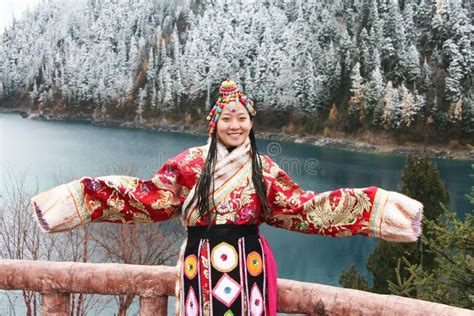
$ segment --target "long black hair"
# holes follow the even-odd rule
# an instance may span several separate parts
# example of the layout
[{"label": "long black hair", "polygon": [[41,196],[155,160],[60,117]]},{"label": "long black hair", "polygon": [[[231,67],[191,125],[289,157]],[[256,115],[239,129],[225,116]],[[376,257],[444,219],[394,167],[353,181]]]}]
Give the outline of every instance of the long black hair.
[{"label": "long black hair", "polygon": [[[209,195],[212,186],[212,192],[215,192],[214,175],[217,153],[217,129],[212,134],[208,152],[204,168],[196,185],[196,189],[192,198],[185,212],[187,213],[197,197],[197,205],[201,218],[207,216],[208,222],[210,226],[214,218],[212,213],[209,211],[211,210],[210,203],[212,203],[212,207],[216,209],[214,198],[214,193],[209,199]],[[270,210],[266,194],[267,192],[262,170],[262,162],[257,147],[253,126],[249,133],[249,137],[251,149],[250,150],[252,161],[252,181],[263,212],[268,213]],[[251,120],[254,119],[250,115]]]}]

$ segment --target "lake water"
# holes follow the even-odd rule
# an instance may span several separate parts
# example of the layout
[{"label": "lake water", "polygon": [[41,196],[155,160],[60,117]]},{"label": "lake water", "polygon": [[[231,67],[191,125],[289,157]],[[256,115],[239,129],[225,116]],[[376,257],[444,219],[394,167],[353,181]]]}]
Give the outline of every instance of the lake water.
[{"label": "lake water", "polygon": [[[26,172],[28,183],[37,183],[41,192],[55,184],[55,178],[62,176],[73,178],[111,174],[118,168],[133,165],[140,178],[150,178],[167,159],[190,147],[206,144],[206,137],[176,133],[147,131],[132,129],[91,126],[87,123],[28,120],[16,114],[0,114],[0,175],[8,169]],[[320,192],[345,187],[364,187],[373,185],[395,191],[400,185],[400,174],[405,157],[386,155],[358,153],[294,143],[259,140],[258,146],[261,153],[267,153],[288,172],[293,179],[305,189]],[[273,228],[264,225],[260,228],[272,246],[279,267],[279,277],[336,286],[342,270],[354,264],[368,276],[365,266],[366,259],[376,244],[375,239],[358,236],[347,238],[335,238],[306,235]],[[451,195],[450,210],[456,210],[461,217],[472,209],[464,195],[469,192],[471,185],[471,161],[436,160],[441,177]],[[0,193],[5,183],[0,180]]]}]

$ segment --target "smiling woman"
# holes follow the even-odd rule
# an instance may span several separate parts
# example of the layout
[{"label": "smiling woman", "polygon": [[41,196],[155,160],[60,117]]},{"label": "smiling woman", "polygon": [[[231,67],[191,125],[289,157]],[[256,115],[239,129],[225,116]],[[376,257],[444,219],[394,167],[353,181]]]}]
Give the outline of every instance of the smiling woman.
[{"label": "smiling woman", "polygon": [[177,311],[179,315],[276,315],[277,297],[277,278],[275,262],[267,241],[259,232],[259,225],[265,223],[276,227],[304,233],[340,237],[358,235],[372,236],[399,242],[415,242],[421,233],[422,204],[406,196],[374,187],[356,189],[348,188],[320,193],[305,191],[297,184],[268,156],[259,154],[255,141],[253,118],[256,113],[252,103],[238,88],[235,82],[228,80],[220,86],[221,95],[209,114],[209,139],[207,145],[188,149],[165,163],[152,179],[144,180],[125,176],[85,177],[53,188],[34,197],[32,203],[40,227],[46,232],[64,231],[89,222],[108,222],[130,224],[164,221],[180,214],[187,231],[187,238],[183,245],[178,266],[180,273],[177,286]]},{"label": "smiling woman", "polygon": [[217,131],[219,139],[227,148],[240,146],[248,138],[250,131],[253,126],[253,122],[248,112],[242,104],[238,102],[230,102],[222,111],[221,117],[217,124]]}]

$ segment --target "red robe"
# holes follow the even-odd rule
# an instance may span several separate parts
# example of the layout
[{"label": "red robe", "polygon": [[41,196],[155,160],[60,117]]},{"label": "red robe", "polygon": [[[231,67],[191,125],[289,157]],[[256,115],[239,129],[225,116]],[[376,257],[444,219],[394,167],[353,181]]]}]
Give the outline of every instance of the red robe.
[{"label": "red robe", "polygon": [[[230,153],[219,142],[218,151],[218,161],[215,172],[214,206],[212,210],[216,215],[213,221],[213,225],[226,224],[246,225],[266,223],[272,226],[310,234],[318,234],[338,237],[358,234],[379,237],[389,240],[405,242],[415,241],[420,233],[420,226],[422,205],[418,202],[396,193],[373,187],[357,189],[348,188],[319,193],[304,190],[289,177],[270,157],[262,155],[261,158],[268,202],[272,210],[268,213],[263,213],[252,182],[252,161],[248,141]],[[185,226],[207,225],[207,219],[200,217],[195,205],[188,206],[190,198],[204,166],[207,153],[207,145],[188,149],[166,162],[153,178],[145,180],[126,176],[84,177],[42,193],[32,199],[37,218],[43,230],[47,232],[63,231],[88,222],[109,222],[135,224],[162,221],[181,215]],[[181,214],[183,204],[191,210],[185,214]]]}]

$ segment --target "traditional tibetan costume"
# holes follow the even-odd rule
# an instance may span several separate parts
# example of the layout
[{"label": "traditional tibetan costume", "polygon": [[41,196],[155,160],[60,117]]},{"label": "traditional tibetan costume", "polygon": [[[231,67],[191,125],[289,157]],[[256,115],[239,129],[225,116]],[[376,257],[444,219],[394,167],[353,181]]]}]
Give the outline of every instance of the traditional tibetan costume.
[{"label": "traditional tibetan costume", "polygon": [[267,242],[257,229],[261,223],[298,232],[339,237],[357,235],[372,236],[399,242],[415,242],[421,231],[422,204],[403,196],[410,207],[401,208],[394,198],[402,195],[375,187],[357,189],[347,188],[321,193],[303,190],[269,156],[261,155],[263,173],[271,212],[263,212],[252,182],[252,163],[249,140],[241,145],[230,152],[218,141],[217,161],[214,174],[214,205],[212,210],[214,217],[210,229],[207,218],[201,217],[196,205],[190,205],[197,181],[204,167],[209,145],[191,148],[168,160],[152,178],[147,180],[124,176],[86,177],[53,188],[34,197],[32,201],[37,219],[43,231],[48,232],[64,231],[89,222],[107,222],[133,224],[164,221],[175,216],[181,216],[188,234],[183,246],[178,264],[179,277],[177,283],[177,314],[182,315],[276,315],[277,278],[275,261]]}]

